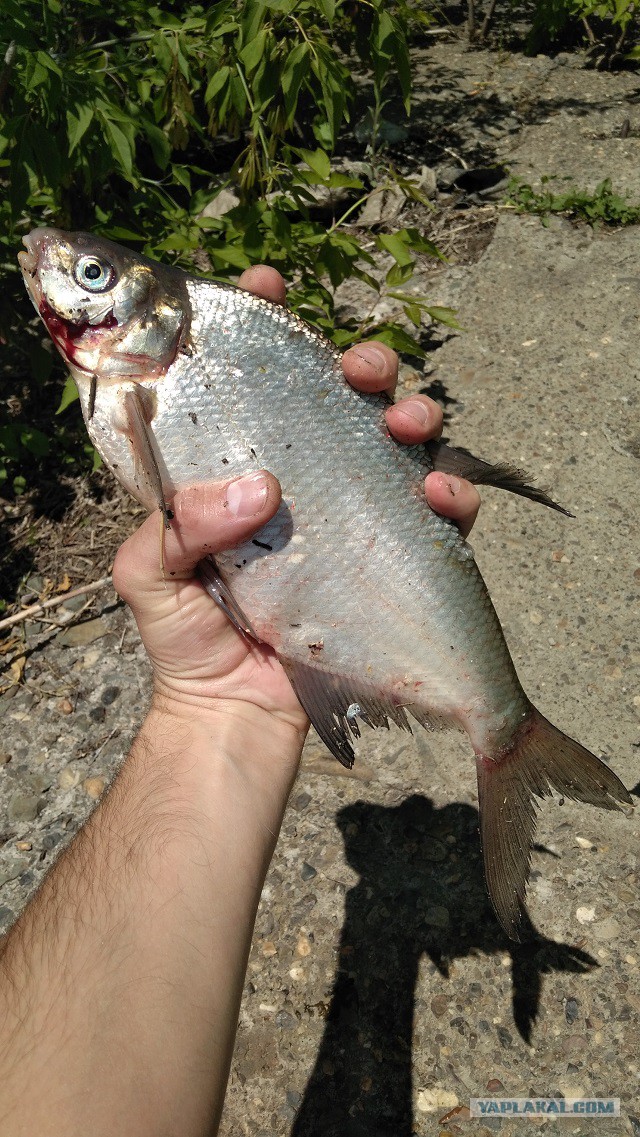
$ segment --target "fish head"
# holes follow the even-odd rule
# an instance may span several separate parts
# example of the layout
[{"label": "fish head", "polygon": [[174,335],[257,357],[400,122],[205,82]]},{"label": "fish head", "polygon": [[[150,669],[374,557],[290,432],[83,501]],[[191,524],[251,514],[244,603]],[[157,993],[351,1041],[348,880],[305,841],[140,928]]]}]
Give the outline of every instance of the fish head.
[{"label": "fish head", "polygon": [[156,379],[165,374],[187,337],[190,323],[190,306],[182,274],[150,260],[101,237],[81,232],[70,233],[52,228],[37,228],[22,239],[27,250],[17,254],[27,289],[53,340],[78,383],[86,380],[114,382]]}]

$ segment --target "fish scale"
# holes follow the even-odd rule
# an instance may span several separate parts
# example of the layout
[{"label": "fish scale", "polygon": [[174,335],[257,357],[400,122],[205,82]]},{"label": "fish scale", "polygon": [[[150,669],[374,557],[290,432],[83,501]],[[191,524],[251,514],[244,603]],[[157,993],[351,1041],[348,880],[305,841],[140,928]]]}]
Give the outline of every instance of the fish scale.
[{"label": "fish scale", "polygon": [[[495,612],[471,551],[454,524],[431,511],[423,492],[424,477],[434,466],[506,488],[551,505],[555,504],[511,467],[497,467],[447,447],[402,447],[386,429],[384,398],[357,394],[344,380],[338,354],[330,343],[284,308],[228,286],[198,279],[157,264],[94,236],[38,229],[26,239],[21,264],[31,296],[77,381],[88,430],[100,454],[119,480],[150,509],[160,505],[169,524],[171,499],[178,489],[267,467],[280,481],[283,499],[276,516],[251,540],[200,565],[203,584],[238,627],[273,646],[313,724],[336,757],[350,766],[359,718],[373,726],[409,725],[408,714],[425,726],[450,722],[466,730],[476,754],[483,853],[489,891],[500,922],[515,939],[526,924],[525,891],[535,826],[535,801],[553,791],[612,810],[631,798],[615,774],[585,748],[556,729],[530,704],[518,680]],[[92,264],[91,279],[82,279],[82,266]]]}]

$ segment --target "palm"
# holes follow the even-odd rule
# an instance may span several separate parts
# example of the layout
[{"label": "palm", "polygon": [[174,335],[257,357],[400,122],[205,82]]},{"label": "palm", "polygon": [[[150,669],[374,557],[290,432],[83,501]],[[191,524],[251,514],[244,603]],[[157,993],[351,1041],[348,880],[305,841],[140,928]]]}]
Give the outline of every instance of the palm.
[{"label": "palm", "polygon": [[187,692],[198,699],[231,699],[242,700],[291,720],[298,729],[303,729],[307,721],[286,675],[273,650],[268,645],[258,644],[240,634],[197,582],[193,579],[168,584],[162,592],[157,593],[151,614],[144,617],[144,642],[153,664],[158,690],[164,694],[179,697]]}]

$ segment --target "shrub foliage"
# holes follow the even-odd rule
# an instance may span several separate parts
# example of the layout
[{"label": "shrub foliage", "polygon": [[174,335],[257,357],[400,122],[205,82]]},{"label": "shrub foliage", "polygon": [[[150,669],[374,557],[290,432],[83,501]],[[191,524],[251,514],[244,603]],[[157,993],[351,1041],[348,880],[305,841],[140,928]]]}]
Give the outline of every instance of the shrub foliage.
[{"label": "shrub foliage", "polygon": [[[223,0],[209,5],[187,1],[150,6],[141,0],[106,5],[98,0],[3,0],[4,65],[0,72],[0,248],[5,280],[0,312],[0,335],[8,347],[3,383],[14,384],[7,423],[0,426],[0,464],[18,492],[24,486],[25,458],[73,463],[82,458],[71,418],[64,414],[53,432],[42,415],[52,415],[50,392],[53,357],[30,319],[15,261],[21,235],[37,224],[95,231],[138,248],[145,253],[223,279],[260,260],[277,266],[290,281],[292,306],[342,344],[374,332],[399,348],[421,353],[418,342],[394,322],[375,327],[370,320],[334,328],[333,289],[353,276],[379,292],[380,285],[370,272],[373,258],[344,223],[372,183],[332,168],[332,155],[357,106],[372,107],[366,160],[376,163],[376,126],[389,93],[410,104],[410,71],[405,30],[412,7],[383,0]],[[416,255],[438,253],[414,228],[393,233],[379,233],[375,243],[395,260],[385,286],[397,291],[411,275]],[[225,184],[233,186],[238,202],[222,216],[208,216],[205,207]],[[347,208],[319,218],[316,207],[319,188],[328,196],[351,193]],[[399,293],[411,321],[452,316]],[[421,197],[411,182],[400,179],[405,194]],[[62,406],[73,399],[67,386]]]}]

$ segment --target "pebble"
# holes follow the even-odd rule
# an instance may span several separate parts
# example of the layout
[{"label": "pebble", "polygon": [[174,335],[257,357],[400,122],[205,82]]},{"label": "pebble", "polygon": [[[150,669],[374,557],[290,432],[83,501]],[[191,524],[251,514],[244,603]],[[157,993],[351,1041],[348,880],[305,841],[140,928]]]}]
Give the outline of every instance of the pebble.
[{"label": "pebble", "polygon": [[0,766],[4,766],[11,762],[12,757],[11,753],[4,751],[0,751]]},{"label": "pebble", "polygon": [[306,935],[303,934],[299,936],[296,948],[296,953],[301,957],[306,957],[310,955],[312,950],[310,941]]},{"label": "pebble", "polygon": [[102,705],[106,707],[112,704],[117,698],[120,693],[120,688],[117,686],[109,686],[102,692],[101,699]]},{"label": "pebble", "polygon": [[16,857],[13,861],[0,868],[0,886],[11,881],[19,878],[28,868],[30,864],[30,860],[25,857]]},{"label": "pebble", "polygon": [[63,601],[61,607],[67,611],[72,612],[78,611],[82,608],[86,601],[86,595],[71,597]]},{"label": "pebble", "polygon": [[449,1005],[449,1000],[447,996],[443,995],[436,995],[431,1000],[430,1005],[432,1013],[439,1018],[445,1014]]},{"label": "pebble", "polygon": [[285,1030],[293,1030],[297,1025],[297,1019],[287,1011],[281,1010],[276,1015],[275,1021],[277,1026]]},{"label": "pebble", "polygon": [[9,818],[13,821],[31,822],[35,820],[42,807],[40,799],[37,795],[20,792],[18,791],[11,796],[8,810]]},{"label": "pebble", "polygon": [[444,860],[447,855],[447,851],[443,843],[437,839],[427,838],[421,849],[421,855],[426,861],[437,862]]},{"label": "pebble", "polygon": [[73,711],[73,705],[67,698],[63,698],[59,704],[59,709],[62,714],[67,715],[71,714]]},{"label": "pebble", "polygon": [[497,1092],[505,1089],[505,1086],[499,1078],[492,1078],[487,1081],[486,1090],[491,1093],[497,1093]]},{"label": "pebble", "polygon": [[104,777],[98,776],[92,776],[84,780],[83,787],[86,792],[91,798],[96,799],[100,798],[105,789],[106,781]]},{"label": "pebble", "polygon": [[87,645],[104,636],[109,630],[108,625],[102,617],[98,617],[68,629],[56,638],[58,643],[66,647],[74,647]]},{"label": "pebble", "polygon": [[313,866],[306,862],[303,862],[300,872],[300,875],[303,880],[306,881],[313,879],[317,874],[317,870]]},{"label": "pebble", "polygon": [[311,801],[311,795],[306,792],[301,792],[291,803],[294,809],[300,812],[307,808]]},{"label": "pebble", "polygon": [[81,774],[79,770],[71,765],[68,765],[59,772],[57,780],[61,789],[72,789],[80,783]]},{"label": "pebble", "polygon": [[596,925],[594,932],[595,938],[600,941],[607,941],[619,938],[621,931],[620,925],[615,918],[611,917]]},{"label": "pebble", "polygon": [[568,1024],[571,1025],[576,1022],[580,1014],[578,1001],[574,998],[568,998],[565,1005],[565,1018]]},{"label": "pebble", "polygon": [[426,1089],[423,1089],[418,1092],[416,1101],[417,1109],[421,1112],[434,1112],[441,1109],[451,1109],[459,1104],[459,1100],[456,1094],[447,1090],[444,1087],[437,1086]]},{"label": "pebble", "polygon": [[580,924],[587,924],[593,922],[595,919],[595,909],[592,907],[578,907],[576,910],[576,918]]},{"label": "pebble", "polygon": [[589,849],[593,851],[597,848],[591,840],[584,838],[580,836],[575,837],[576,844],[580,847],[584,849]]},{"label": "pebble", "polygon": [[445,928],[449,926],[450,920],[449,912],[444,906],[438,905],[434,905],[425,910],[423,918],[425,923],[434,927]]},{"label": "pebble", "polygon": [[265,941],[262,946],[262,956],[269,958],[277,954],[277,949],[275,945],[272,941]]}]

